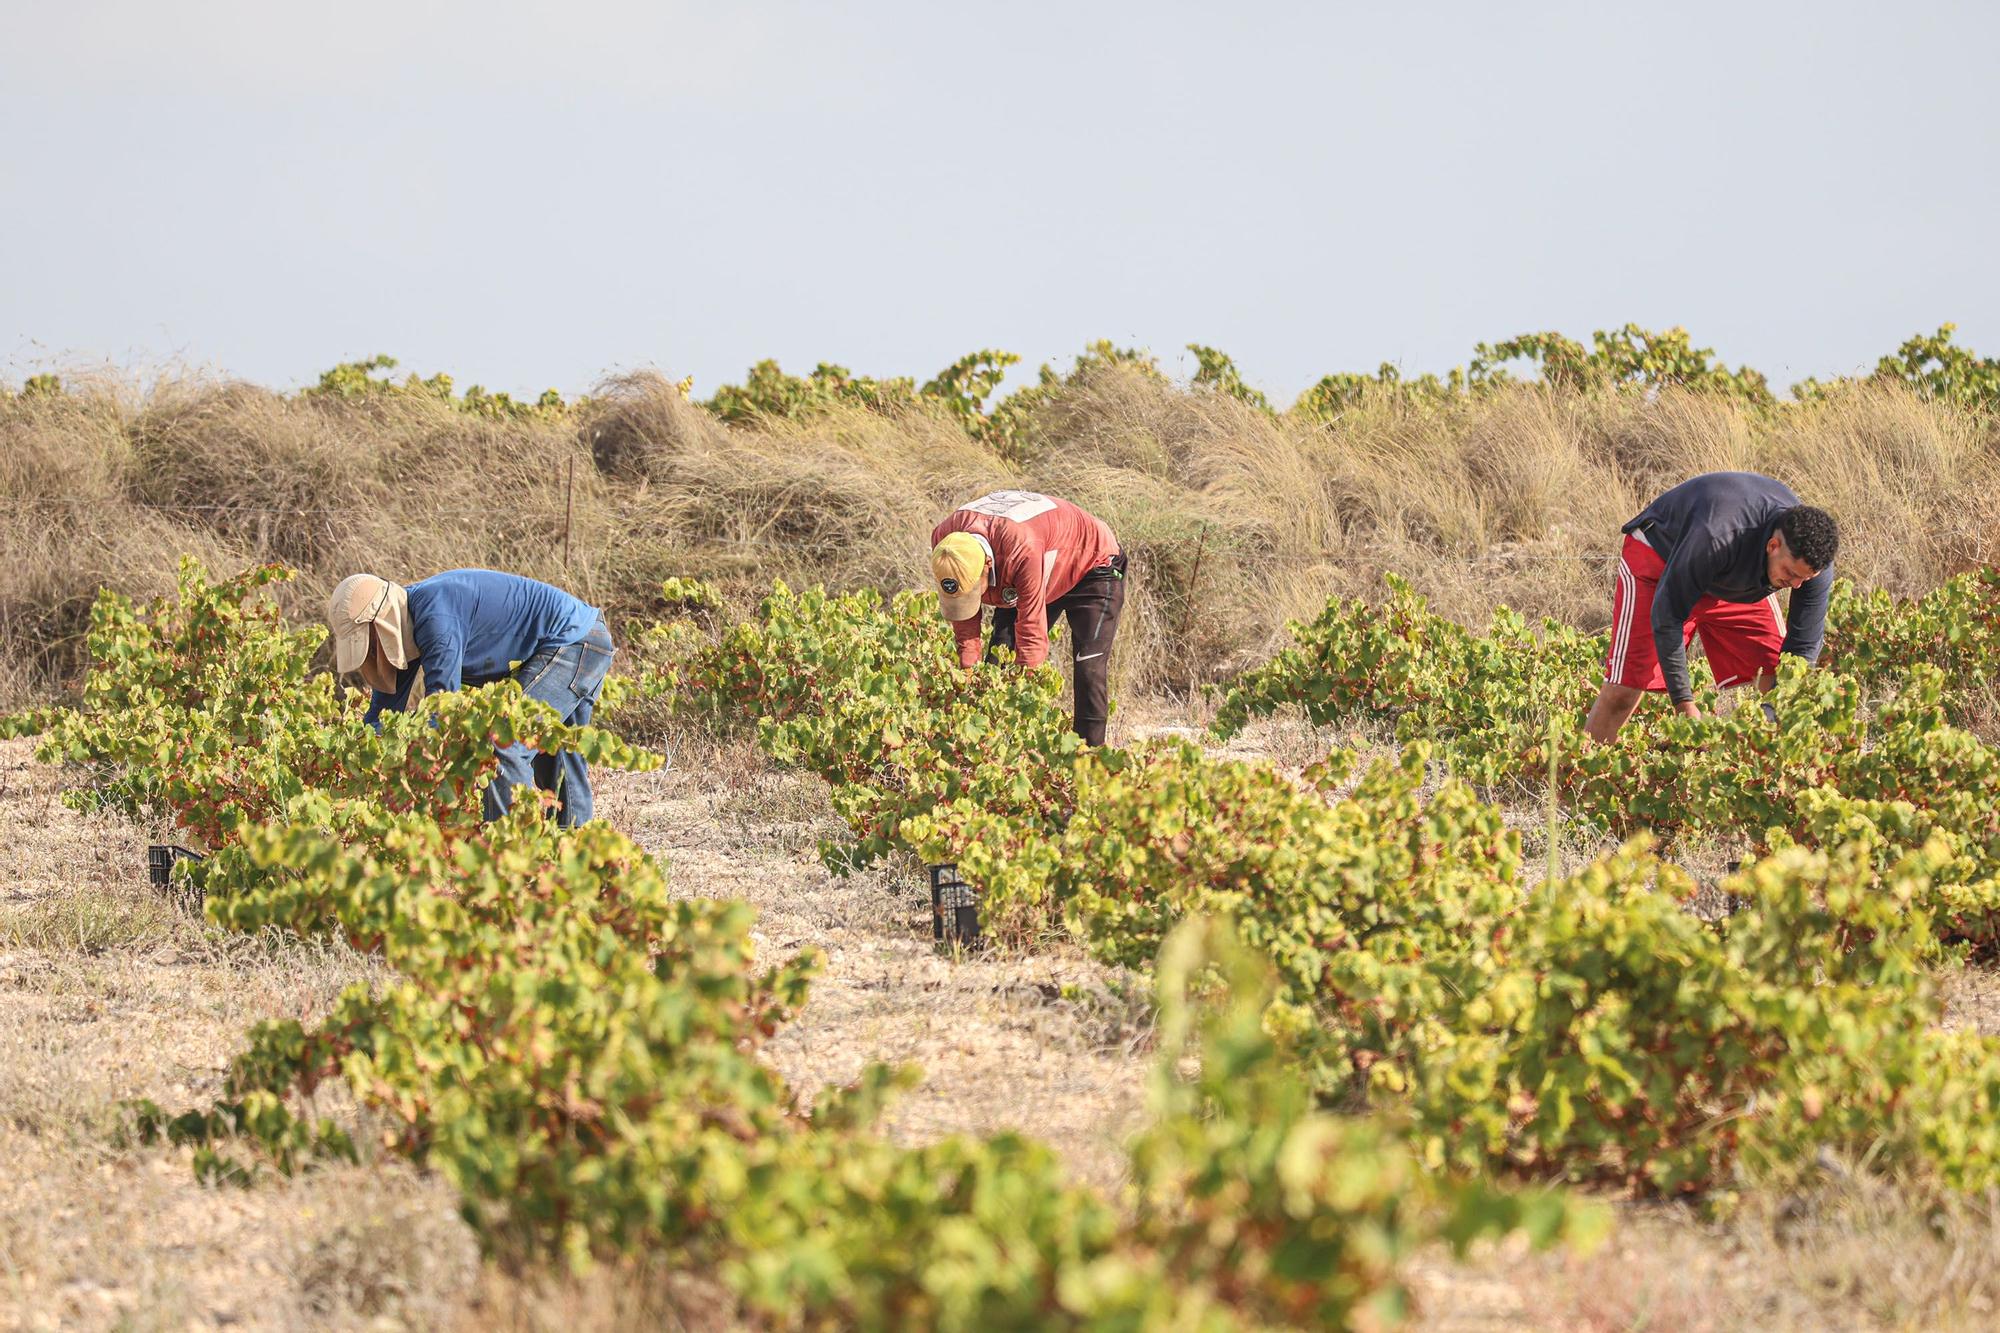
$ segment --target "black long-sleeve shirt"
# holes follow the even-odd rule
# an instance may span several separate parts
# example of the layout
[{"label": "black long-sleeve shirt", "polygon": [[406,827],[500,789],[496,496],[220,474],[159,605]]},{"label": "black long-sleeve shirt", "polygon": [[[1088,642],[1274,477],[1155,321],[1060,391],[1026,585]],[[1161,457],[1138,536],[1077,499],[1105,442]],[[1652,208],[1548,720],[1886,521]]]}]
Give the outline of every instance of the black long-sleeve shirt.
[{"label": "black long-sleeve shirt", "polygon": [[[1786,513],[1801,505],[1797,496],[1779,481],[1753,472],[1719,472],[1699,475],[1663,493],[1622,529],[1627,533],[1641,531],[1666,564],[1652,604],[1651,625],[1666,687],[1676,704],[1693,699],[1685,654],[1684,627],[1698,601],[1705,597],[1750,604],[1778,591],[1769,583],[1766,544]],[[1825,615],[1834,573],[1831,566],[1792,591],[1782,652],[1815,662],[1823,645]]]}]

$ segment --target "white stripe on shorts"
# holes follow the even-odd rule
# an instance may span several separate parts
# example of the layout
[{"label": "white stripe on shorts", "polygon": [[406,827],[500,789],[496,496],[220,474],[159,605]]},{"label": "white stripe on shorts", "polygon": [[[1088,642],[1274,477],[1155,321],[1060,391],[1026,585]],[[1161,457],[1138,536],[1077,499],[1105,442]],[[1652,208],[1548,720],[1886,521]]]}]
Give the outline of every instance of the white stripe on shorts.
[{"label": "white stripe on shorts", "polygon": [[1607,668],[1607,680],[1613,683],[1621,683],[1629,647],[1633,607],[1636,596],[1636,579],[1626,562],[1621,557],[1616,572],[1617,591],[1620,596],[1619,618],[1614,627],[1610,656]]}]

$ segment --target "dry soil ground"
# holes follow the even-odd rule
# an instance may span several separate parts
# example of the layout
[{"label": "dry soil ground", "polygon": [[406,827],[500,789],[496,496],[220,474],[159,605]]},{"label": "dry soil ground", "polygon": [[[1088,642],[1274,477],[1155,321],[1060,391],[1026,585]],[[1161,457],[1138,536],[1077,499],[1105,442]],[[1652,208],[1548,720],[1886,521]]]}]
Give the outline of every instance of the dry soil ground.
[{"label": "dry soil ground", "polygon": [[[242,1190],[198,1185],[182,1152],[121,1142],[117,1103],[143,1096],[177,1109],[211,1098],[244,1030],[262,1017],[317,1017],[344,986],[380,976],[370,961],[340,948],[218,935],[159,899],[145,882],[145,829],[61,806],[61,773],[35,764],[26,742],[0,743],[0,1268],[0,1328],[527,1328],[718,1327],[728,1322],[702,1280],[658,1271],[606,1270],[582,1281],[503,1273],[481,1262],[447,1187],[387,1160]],[[916,1060],[928,1078],[892,1112],[888,1132],[911,1142],[955,1131],[1027,1130],[1056,1146],[1082,1178],[1116,1188],[1125,1138],[1143,1117],[1150,1019],[1118,977],[1068,949],[1017,957],[944,958],[929,946],[923,890],[908,868],[834,879],[817,863],[815,840],[834,827],[817,783],[775,771],[743,747],[690,752],[671,773],[604,778],[598,811],[667,859],[676,887],[689,894],[744,897],[760,908],[759,942],[776,957],[811,943],[829,962],[805,1016],[776,1043],[772,1058],[802,1088],[849,1078],[867,1059]],[[1893,1189],[1833,1181],[1808,1197],[1752,1199],[1727,1223],[1703,1223],[1683,1211],[1622,1206],[1614,1239],[1587,1258],[1484,1252],[1463,1263],[1429,1253],[1415,1266],[1425,1328],[1669,1329],[1990,1326],[2000,1305],[2000,1235],[1990,1204],[1935,1211]],[[1953,991],[1954,1020],[1983,1024],[1995,1008],[1991,976],[1971,972]],[[1312,751],[1314,739],[1270,732],[1251,743],[1279,756]]]}]

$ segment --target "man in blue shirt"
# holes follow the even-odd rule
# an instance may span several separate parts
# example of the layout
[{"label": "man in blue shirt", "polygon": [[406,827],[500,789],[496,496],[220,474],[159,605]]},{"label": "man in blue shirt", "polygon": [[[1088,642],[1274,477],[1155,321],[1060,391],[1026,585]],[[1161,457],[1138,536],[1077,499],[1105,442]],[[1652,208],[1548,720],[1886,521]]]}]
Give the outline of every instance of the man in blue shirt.
[{"label": "man in blue shirt", "polygon": [[[510,679],[518,680],[527,695],[550,705],[570,726],[589,724],[614,652],[602,613],[561,589],[521,576],[487,570],[465,569],[443,572],[404,587],[370,574],[353,574],[338,585],[327,603],[337,673],[358,672],[374,692],[365,720],[376,727],[382,711],[403,711],[420,667],[427,692],[443,692]],[[592,799],[586,766],[579,756],[565,751],[550,757],[515,743],[498,749],[499,770],[482,795],[484,817],[492,821],[508,811],[514,786],[530,785],[559,794],[559,823],[570,828],[591,819]]]}]

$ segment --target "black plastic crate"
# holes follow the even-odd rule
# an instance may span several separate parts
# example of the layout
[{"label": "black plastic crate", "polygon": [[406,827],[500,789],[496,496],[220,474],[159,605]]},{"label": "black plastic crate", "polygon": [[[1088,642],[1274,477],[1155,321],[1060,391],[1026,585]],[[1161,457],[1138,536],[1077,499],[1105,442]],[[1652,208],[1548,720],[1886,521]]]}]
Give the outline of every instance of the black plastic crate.
[{"label": "black plastic crate", "polygon": [[933,918],[934,939],[940,943],[950,942],[962,945],[971,945],[979,939],[979,926],[976,889],[959,876],[954,865],[928,866]]},{"label": "black plastic crate", "polygon": [[173,887],[171,872],[175,863],[183,860],[199,862],[205,857],[179,845],[155,845],[147,846],[147,867],[150,881],[153,887],[164,891]]}]

